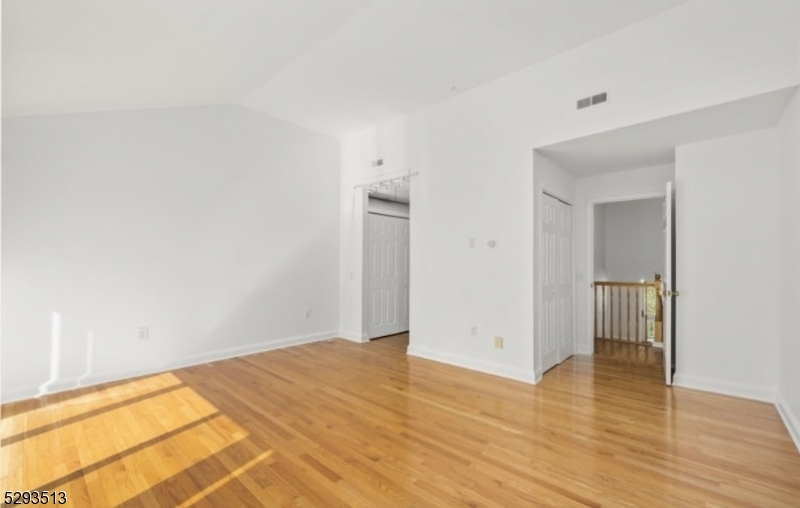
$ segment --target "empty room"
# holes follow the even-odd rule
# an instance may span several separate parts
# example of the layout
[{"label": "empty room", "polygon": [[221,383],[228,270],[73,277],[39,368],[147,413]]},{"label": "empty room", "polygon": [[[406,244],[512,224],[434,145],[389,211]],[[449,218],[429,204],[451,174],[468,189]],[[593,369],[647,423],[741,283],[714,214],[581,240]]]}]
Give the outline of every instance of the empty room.
[{"label": "empty room", "polygon": [[800,19],[798,0],[3,0],[0,260],[0,491],[4,504],[146,507],[778,507],[800,507]]}]

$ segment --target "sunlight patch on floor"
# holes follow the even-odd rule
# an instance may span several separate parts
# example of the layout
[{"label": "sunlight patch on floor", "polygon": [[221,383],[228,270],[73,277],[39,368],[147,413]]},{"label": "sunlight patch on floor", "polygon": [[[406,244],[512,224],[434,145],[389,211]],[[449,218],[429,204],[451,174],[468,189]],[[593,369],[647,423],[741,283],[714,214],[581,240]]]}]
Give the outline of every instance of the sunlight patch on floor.
[{"label": "sunlight patch on floor", "polygon": [[9,415],[3,414],[0,423],[0,438],[5,439],[23,432],[30,432],[42,427],[58,423],[63,420],[91,412],[101,410],[105,407],[149,394],[164,389],[181,385],[181,381],[171,373],[164,373],[155,376],[139,379],[96,391],[92,391],[84,395],[53,403],[46,403],[41,407],[16,414]]},{"label": "sunlight patch on floor", "polygon": [[[27,429],[16,426],[23,436],[0,448],[0,483],[9,491],[64,490],[70,499],[81,499],[92,504],[114,506],[137,495],[161,480],[171,477],[244,438],[249,434],[191,388],[185,386],[144,398],[136,397],[181,383],[173,374],[166,374],[110,388],[15,416],[41,432],[24,435]],[[48,430],[47,425],[80,415],[88,416]],[[136,400],[104,412],[101,408],[128,399]]]}]

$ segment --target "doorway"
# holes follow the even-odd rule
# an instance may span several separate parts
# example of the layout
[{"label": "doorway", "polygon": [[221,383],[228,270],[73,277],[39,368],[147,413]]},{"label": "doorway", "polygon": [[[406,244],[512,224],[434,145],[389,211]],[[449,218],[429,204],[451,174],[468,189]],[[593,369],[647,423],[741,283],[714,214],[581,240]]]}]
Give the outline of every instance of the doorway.
[{"label": "doorway", "polygon": [[662,318],[660,296],[661,275],[665,269],[665,240],[663,230],[663,197],[594,203],[593,244],[593,345],[595,354],[630,361],[660,365],[662,361]]},{"label": "doorway", "polygon": [[369,190],[367,206],[364,269],[366,276],[367,299],[365,298],[366,333],[369,340],[401,334],[405,334],[409,331],[410,275],[410,200],[409,181],[405,180],[384,182]]}]

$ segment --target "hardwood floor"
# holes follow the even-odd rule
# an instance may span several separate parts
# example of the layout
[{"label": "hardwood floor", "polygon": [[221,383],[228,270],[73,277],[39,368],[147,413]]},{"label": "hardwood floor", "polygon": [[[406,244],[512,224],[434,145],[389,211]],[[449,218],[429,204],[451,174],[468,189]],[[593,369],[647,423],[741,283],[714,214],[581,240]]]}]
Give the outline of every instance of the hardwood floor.
[{"label": "hardwood floor", "polygon": [[606,357],[629,361],[662,365],[663,361],[663,353],[660,348],[656,348],[646,344],[633,344],[609,339],[595,338],[595,354]]},{"label": "hardwood floor", "polygon": [[795,507],[800,506],[800,458],[773,405],[663,386],[658,368],[597,357],[574,357],[551,371],[537,387],[407,356],[405,335],[361,345],[341,340],[300,346],[2,406],[2,448],[0,452],[0,484],[3,490],[64,490],[71,506],[173,507],[177,506],[422,507],[480,506],[501,508],[540,506],[573,507]]}]

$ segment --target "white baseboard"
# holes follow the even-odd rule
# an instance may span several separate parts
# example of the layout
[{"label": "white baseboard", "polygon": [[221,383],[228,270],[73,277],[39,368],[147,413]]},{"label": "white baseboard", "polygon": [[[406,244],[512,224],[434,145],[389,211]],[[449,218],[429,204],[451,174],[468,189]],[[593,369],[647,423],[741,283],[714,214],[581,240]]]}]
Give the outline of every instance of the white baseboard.
[{"label": "white baseboard", "polygon": [[715,379],[676,373],[673,383],[676,386],[710,392],[766,402],[774,403],[776,399],[776,389],[773,387],[766,387],[733,382]]},{"label": "white baseboard", "polygon": [[[336,330],[312,334],[250,344],[187,356],[156,368],[133,369],[125,372],[100,372],[74,378],[60,379],[50,384],[46,394],[58,393],[100,384],[124,380],[147,375],[153,375],[178,369],[253,354],[331,339],[340,337]],[[43,385],[14,387],[10,389],[4,389],[2,395],[2,402],[5,403],[39,396],[40,387]]]},{"label": "white baseboard", "polygon": [[582,355],[593,355],[594,353],[594,348],[591,346],[579,345],[577,349],[577,354]]},{"label": "white baseboard", "polygon": [[370,341],[369,337],[366,332],[362,333],[357,332],[348,330],[340,330],[338,337],[346,339],[354,342],[361,343],[365,343]]},{"label": "white baseboard", "polygon": [[9,389],[3,388],[2,396],[0,400],[4,404],[10,402],[32,398],[38,395],[38,387],[32,387],[28,385],[24,386],[17,386]]},{"label": "white baseboard", "polygon": [[775,405],[798,451],[800,452],[800,416],[794,412],[789,404],[782,395],[778,392]]},{"label": "white baseboard", "polygon": [[229,348],[208,353],[203,353],[187,357],[181,365],[169,369],[191,366],[236,357],[246,356],[252,354],[299,345],[317,342],[334,338],[338,338],[338,331],[327,331],[318,333],[292,337]]},{"label": "white baseboard", "polygon": [[536,379],[533,370],[527,370],[514,367],[510,367],[505,365],[434,350],[417,346],[409,345],[407,352],[408,355],[481,372],[515,380],[531,384],[536,384]]}]

